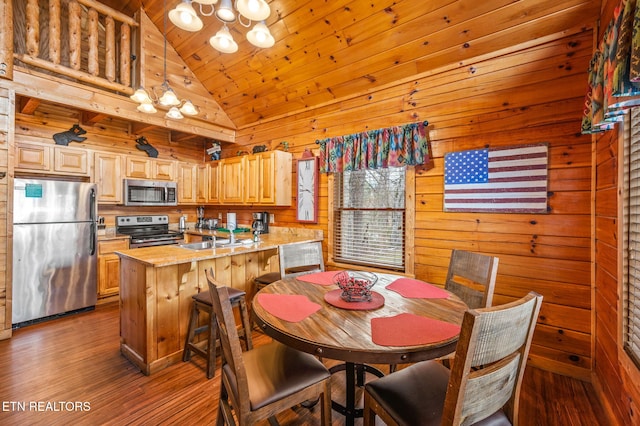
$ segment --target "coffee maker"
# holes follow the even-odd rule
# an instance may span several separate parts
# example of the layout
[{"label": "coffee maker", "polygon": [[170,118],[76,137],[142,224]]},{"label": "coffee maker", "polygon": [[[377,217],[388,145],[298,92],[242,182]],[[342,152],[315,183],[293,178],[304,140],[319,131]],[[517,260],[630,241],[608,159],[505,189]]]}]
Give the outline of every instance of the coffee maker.
[{"label": "coffee maker", "polygon": [[204,218],[205,210],[204,206],[201,206],[197,207],[197,220],[196,225],[195,225],[197,229],[201,229],[205,228],[205,220]]},{"label": "coffee maker", "polygon": [[252,230],[261,234],[265,234],[268,233],[269,213],[267,212],[254,212],[253,215]]}]

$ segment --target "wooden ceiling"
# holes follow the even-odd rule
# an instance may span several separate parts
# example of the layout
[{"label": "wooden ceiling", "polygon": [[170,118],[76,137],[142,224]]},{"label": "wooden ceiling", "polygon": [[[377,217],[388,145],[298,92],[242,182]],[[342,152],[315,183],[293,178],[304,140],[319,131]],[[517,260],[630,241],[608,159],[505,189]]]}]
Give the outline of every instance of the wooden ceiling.
[{"label": "wooden ceiling", "polygon": [[[267,0],[272,11],[267,24],[276,40],[275,46],[268,49],[254,48],[244,37],[246,30],[237,23],[229,27],[239,45],[239,51],[233,54],[218,53],[207,41],[222,25],[213,17],[202,17],[206,27],[199,32],[192,33],[179,29],[168,21],[166,38],[238,128],[288,116],[330,103],[344,101],[389,85],[429,74],[447,66],[464,64],[468,59],[497,54],[508,47],[575,28],[593,26],[600,9],[601,0],[385,0]],[[141,7],[159,29],[163,30],[163,6],[170,10],[183,0],[100,0],[106,4],[131,16]]]}]

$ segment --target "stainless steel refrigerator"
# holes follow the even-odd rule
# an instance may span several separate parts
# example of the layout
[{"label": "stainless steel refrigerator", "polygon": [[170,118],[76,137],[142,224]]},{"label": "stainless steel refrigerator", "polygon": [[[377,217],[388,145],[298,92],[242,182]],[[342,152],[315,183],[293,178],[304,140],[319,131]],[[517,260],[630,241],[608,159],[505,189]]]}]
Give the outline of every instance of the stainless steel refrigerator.
[{"label": "stainless steel refrigerator", "polygon": [[13,237],[13,255],[12,320],[14,327],[24,325],[48,317],[93,306],[97,299],[97,227],[96,186],[90,183],[35,179],[16,178],[14,182]]}]

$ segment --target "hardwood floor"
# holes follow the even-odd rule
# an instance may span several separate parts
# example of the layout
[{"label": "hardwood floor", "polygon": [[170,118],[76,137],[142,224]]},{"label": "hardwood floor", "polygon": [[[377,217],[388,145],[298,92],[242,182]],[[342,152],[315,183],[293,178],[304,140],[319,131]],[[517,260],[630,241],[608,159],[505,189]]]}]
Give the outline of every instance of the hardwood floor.
[{"label": "hardwood floor", "polygon": [[[219,375],[207,381],[204,371],[205,363],[198,357],[194,357],[192,362],[176,364],[151,376],[145,376],[119,353],[119,320],[117,303],[97,306],[95,311],[77,314],[16,330],[13,338],[0,342],[0,425],[98,425],[215,424],[219,389]],[[609,424],[589,384],[528,367],[525,377],[520,417],[522,425],[602,425]],[[277,416],[282,425],[319,424],[319,406],[311,410],[296,407]],[[335,398],[341,398],[341,377],[335,377],[332,389]],[[268,342],[268,337],[255,333],[254,344]],[[334,411],[333,425],[343,425],[342,417]]]}]

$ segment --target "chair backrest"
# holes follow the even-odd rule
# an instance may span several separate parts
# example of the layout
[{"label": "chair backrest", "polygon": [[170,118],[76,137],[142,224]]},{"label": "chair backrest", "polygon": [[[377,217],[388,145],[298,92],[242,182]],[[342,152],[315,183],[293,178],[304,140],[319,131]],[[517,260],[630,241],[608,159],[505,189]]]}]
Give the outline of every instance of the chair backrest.
[{"label": "chair backrest", "polygon": [[243,360],[242,350],[227,287],[215,281],[213,269],[207,269],[206,274],[211,296],[213,311],[216,316],[223,355],[222,379],[225,383],[225,388],[231,392],[229,396],[238,416],[243,416],[250,411],[248,380]]},{"label": "chair backrest", "polygon": [[499,258],[461,250],[454,250],[452,252],[445,284],[445,288],[460,297],[467,305],[471,309],[483,308],[491,306],[496,281]]},{"label": "chair backrest", "polygon": [[542,296],[533,291],[520,300],[500,306],[467,311],[464,316],[461,331],[451,372],[444,408],[442,424],[472,424],[493,414],[502,408],[513,425],[517,424],[517,419],[520,389],[529,350],[542,300]]},{"label": "chair backrest", "polygon": [[281,278],[294,277],[300,275],[316,272],[321,272],[325,270],[322,248],[321,242],[305,242],[283,245],[279,246],[279,257]]}]

